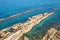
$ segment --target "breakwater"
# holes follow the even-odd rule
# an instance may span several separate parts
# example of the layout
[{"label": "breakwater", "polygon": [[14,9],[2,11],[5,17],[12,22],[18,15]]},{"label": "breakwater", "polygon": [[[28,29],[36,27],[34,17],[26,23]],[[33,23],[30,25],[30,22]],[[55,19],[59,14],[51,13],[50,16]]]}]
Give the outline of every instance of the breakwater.
[{"label": "breakwater", "polygon": [[5,20],[13,18],[21,15],[26,14],[32,12],[36,10],[42,9],[43,7],[39,8],[37,8],[35,9],[29,10],[16,14],[10,16],[5,18],[1,18],[0,21],[1,22]]}]

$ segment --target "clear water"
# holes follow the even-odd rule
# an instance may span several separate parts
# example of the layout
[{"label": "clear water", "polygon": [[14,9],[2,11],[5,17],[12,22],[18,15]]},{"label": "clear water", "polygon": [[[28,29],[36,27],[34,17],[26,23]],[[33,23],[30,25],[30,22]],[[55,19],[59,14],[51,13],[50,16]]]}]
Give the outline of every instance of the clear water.
[{"label": "clear water", "polygon": [[[43,14],[43,13],[52,11],[53,9],[54,8],[60,6],[60,2],[60,0],[45,0],[47,1],[43,0],[37,0],[39,1],[33,0],[21,0],[23,1],[19,0],[0,0],[0,19],[3,18],[5,18],[12,15],[22,12],[29,10],[35,9],[41,7],[43,7],[43,9],[39,9],[34,11],[27,14],[22,14],[24,15],[19,16],[6,20],[5,20],[1,22],[0,23],[0,30],[7,28],[17,23],[20,23],[25,22],[29,19],[28,18],[41,13]],[[48,18],[44,20],[40,23],[38,25],[34,26],[32,30],[25,35],[25,36],[29,37],[33,37],[31,38],[35,37],[39,37],[45,33],[47,29],[51,27],[53,25],[57,23],[59,23],[60,25],[60,7],[59,8],[59,9],[54,12],[55,14],[50,17],[48,17]]]}]

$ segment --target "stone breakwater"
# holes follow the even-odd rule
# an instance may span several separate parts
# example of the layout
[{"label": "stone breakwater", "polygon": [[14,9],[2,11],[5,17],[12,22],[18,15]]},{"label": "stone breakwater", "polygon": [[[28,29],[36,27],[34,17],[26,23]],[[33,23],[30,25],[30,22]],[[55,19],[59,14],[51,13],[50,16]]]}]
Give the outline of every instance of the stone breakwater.
[{"label": "stone breakwater", "polygon": [[50,13],[39,14],[35,16],[34,15],[31,19],[30,17],[29,20],[27,22],[23,23],[19,23],[12,26],[8,28],[4,29],[0,31],[0,39],[3,40],[18,40],[23,34],[28,32],[36,25],[40,23],[40,22],[53,14],[55,13],[52,12]]},{"label": "stone breakwater", "polygon": [[1,22],[5,20],[13,18],[17,16],[19,16],[25,14],[32,12],[36,10],[43,9],[41,8],[35,8],[37,9],[28,10],[24,12],[23,12],[10,16],[9,17],[0,19],[0,23]]},{"label": "stone breakwater", "polygon": [[21,16],[20,15],[28,13],[33,11],[34,10],[30,10],[20,13],[10,16],[9,17],[0,19],[0,23],[1,22],[5,20],[13,18],[17,16]]}]

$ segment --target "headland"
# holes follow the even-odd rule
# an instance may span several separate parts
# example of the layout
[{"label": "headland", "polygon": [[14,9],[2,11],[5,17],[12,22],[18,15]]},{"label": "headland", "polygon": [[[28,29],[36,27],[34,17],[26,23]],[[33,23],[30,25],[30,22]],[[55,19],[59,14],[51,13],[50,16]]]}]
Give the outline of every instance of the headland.
[{"label": "headland", "polygon": [[51,12],[49,13],[39,14],[30,18],[29,19],[27,22],[23,23],[19,23],[12,26],[8,28],[4,29],[0,31],[0,39],[3,40],[17,40],[25,33],[29,32],[33,27],[41,22],[41,21],[54,14],[55,13]]}]

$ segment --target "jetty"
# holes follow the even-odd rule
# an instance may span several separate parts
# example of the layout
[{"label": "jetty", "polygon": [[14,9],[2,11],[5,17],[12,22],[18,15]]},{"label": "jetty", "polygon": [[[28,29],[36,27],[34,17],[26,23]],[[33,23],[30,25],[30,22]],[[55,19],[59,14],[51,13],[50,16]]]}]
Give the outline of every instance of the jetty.
[{"label": "jetty", "polygon": [[42,9],[42,6],[41,8],[37,8],[35,9],[29,10],[19,13],[15,14],[5,18],[1,18],[0,21],[1,22],[5,20],[13,18],[21,15],[26,14],[32,12],[36,10]]},{"label": "jetty", "polygon": [[30,18],[29,19],[29,20],[24,23],[19,23],[12,26],[8,28],[4,29],[0,31],[0,40],[16,40],[20,39],[21,36],[26,33],[30,31],[33,27],[41,22],[41,21],[54,14],[53,12],[47,13],[47,12],[43,14],[40,14],[33,16]]}]

